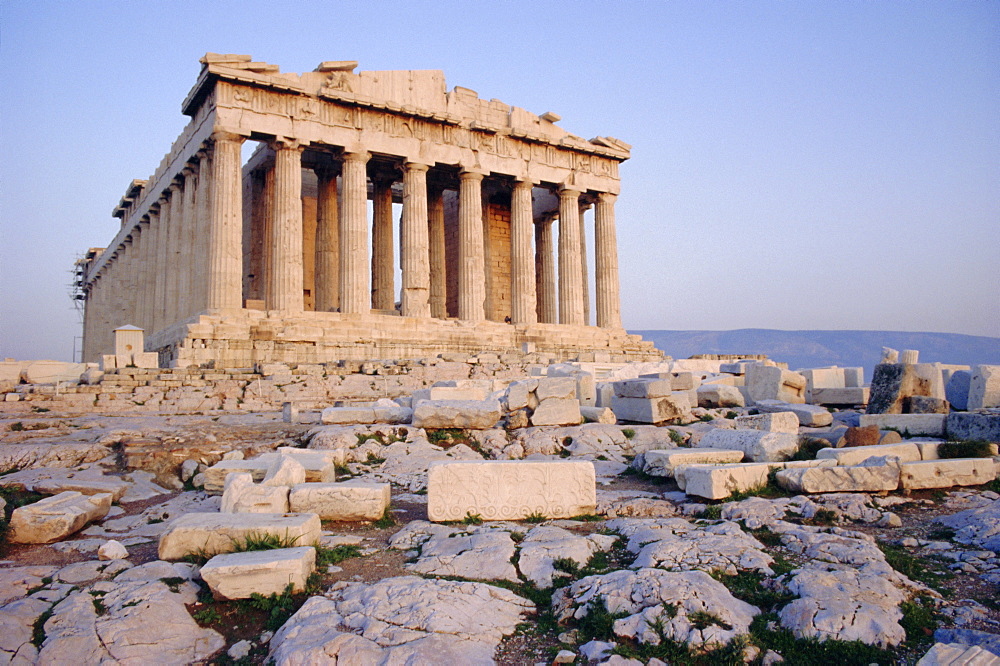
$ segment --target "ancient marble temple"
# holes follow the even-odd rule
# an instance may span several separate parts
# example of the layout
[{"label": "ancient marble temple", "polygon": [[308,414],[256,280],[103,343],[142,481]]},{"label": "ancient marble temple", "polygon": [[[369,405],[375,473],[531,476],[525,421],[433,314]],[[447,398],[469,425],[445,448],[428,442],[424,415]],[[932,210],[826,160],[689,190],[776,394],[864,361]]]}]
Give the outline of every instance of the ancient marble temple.
[{"label": "ancient marble temple", "polygon": [[441,71],[356,71],[356,62],[324,62],[311,72],[296,75],[241,55],[206,54],[198,80],[181,107],[191,120],[150,179],[133,181],[113,213],[123,224],[110,246],[85,265],[84,355],[90,362],[113,350],[113,328],[130,324],[146,330],[146,351],[158,351],[161,365],[185,366],[213,361],[220,367],[245,367],[257,362],[324,362],[345,359],[421,358],[445,352],[543,352],[560,358],[607,362],[659,358],[652,346],[621,328],[615,219],[619,164],[628,158],[630,146],[608,136],[585,140],[560,129],[555,113],[536,115],[459,86],[448,92]]}]

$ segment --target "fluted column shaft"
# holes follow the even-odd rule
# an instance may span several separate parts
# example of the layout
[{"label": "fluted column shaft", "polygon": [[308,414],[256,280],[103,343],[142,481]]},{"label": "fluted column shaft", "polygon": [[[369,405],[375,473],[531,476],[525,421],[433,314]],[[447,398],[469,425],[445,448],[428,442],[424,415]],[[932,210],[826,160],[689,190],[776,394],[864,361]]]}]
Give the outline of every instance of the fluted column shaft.
[{"label": "fluted column shaft", "polygon": [[336,311],[339,307],[339,265],[340,259],[337,178],[337,170],[325,166],[316,169],[317,181],[317,224],[316,228],[314,274],[315,289],[314,310],[319,311]]},{"label": "fluted column shaft", "polygon": [[157,277],[155,288],[153,307],[153,330],[157,331],[165,327],[167,323],[164,306],[166,300],[169,275],[172,269],[169,263],[171,200],[166,196],[161,196],[159,200],[158,217],[158,232],[156,265]]},{"label": "fluted column shaft", "polygon": [[267,310],[299,312],[303,310],[302,205],[301,198],[301,155],[304,147],[293,141],[280,141],[274,143],[275,155],[275,169],[272,212],[273,216],[268,240],[270,261],[266,284],[265,306]]},{"label": "fluted column shaft", "polygon": [[197,211],[196,206],[196,170],[189,166],[182,171],[184,178],[182,200],[183,212],[178,234],[179,238],[179,252],[175,268],[178,273],[178,284],[175,315],[175,320],[183,319],[192,313],[193,309],[191,290],[193,280],[194,262],[194,256],[196,244]]},{"label": "fluted column shaft", "polygon": [[585,213],[590,207],[590,203],[581,201],[579,208],[579,230],[581,265],[581,280],[583,304],[583,323],[590,326],[590,302],[587,247],[586,236],[586,226]]},{"label": "fluted column shaft", "polygon": [[400,234],[400,257],[402,281],[401,314],[408,317],[430,317],[429,291],[430,285],[427,177],[428,165],[408,161],[404,166],[403,201]]},{"label": "fluted column shaft", "polygon": [[429,260],[430,268],[430,307],[431,315],[436,318],[447,318],[447,282],[444,198],[442,188],[436,187],[430,193],[428,203]]},{"label": "fluted column shaft", "polygon": [[556,281],[554,251],[552,236],[552,229],[553,223],[551,218],[543,218],[538,221],[535,228],[536,240],[536,283],[537,311],[538,321],[542,323],[558,323],[558,313],[556,297]]},{"label": "fluted column shaft", "polygon": [[485,317],[485,268],[481,190],[481,185],[484,174],[463,170],[460,174],[459,205],[459,268],[458,319],[473,321],[482,321]]},{"label": "fluted column shaft", "polygon": [[371,268],[372,274],[371,290],[372,294],[371,308],[382,310],[391,310],[395,308],[394,269],[394,242],[392,230],[392,195],[391,186],[394,181],[391,177],[380,176],[373,179],[372,260]]},{"label": "fluted column shaft", "polygon": [[531,324],[537,322],[536,299],[535,266],[532,250],[533,215],[532,208],[532,191],[533,183],[529,181],[517,181],[513,189],[511,203],[511,294],[512,302],[511,319],[513,324]]},{"label": "fluted column shaft", "polygon": [[621,328],[619,271],[614,208],[616,195],[606,193],[598,194],[595,212],[595,253],[597,326],[604,328]]},{"label": "fluted column shaft", "polygon": [[134,295],[134,281],[135,265],[133,253],[133,237],[129,236],[124,239],[120,248],[120,260],[122,268],[120,285],[121,289],[119,304],[119,326],[130,323],[131,312]]},{"label": "fluted column shaft", "polygon": [[207,303],[208,309],[241,309],[242,303],[242,230],[241,146],[244,140],[242,136],[217,131],[213,134],[214,148],[211,164],[212,193],[209,232],[209,261]]},{"label": "fluted column shaft", "polygon": [[559,323],[569,325],[583,325],[583,304],[582,271],[580,248],[579,199],[580,191],[564,188],[559,191],[560,203],[560,215],[558,248],[559,254],[558,268],[559,280]]},{"label": "fluted column shaft", "polygon": [[209,244],[203,241],[210,236],[212,209],[212,202],[211,160],[210,151],[204,150],[198,152],[199,162],[199,176],[197,181],[196,208],[196,223],[197,231],[195,235],[197,239],[194,249],[194,268],[192,272],[192,280],[191,291],[194,302],[194,311],[199,312],[207,308],[208,290],[208,283],[205,277],[210,273]]},{"label": "fluted column shaft", "polygon": [[342,184],[343,190],[340,200],[340,311],[347,313],[370,312],[370,297],[367,273],[368,261],[367,210],[367,183],[366,164],[370,155],[366,152],[360,153],[345,153],[342,169]]},{"label": "fluted column shaft", "polygon": [[134,293],[130,317],[136,326],[145,329],[146,325],[143,320],[144,308],[144,302],[146,294],[145,287],[145,259],[147,240],[144,224],[140,221],[135,227],[133,233],[133,251],[135,262]]},{"label": "fluted column shaft", "polygon": [[147,333],[151,333],[152,324],[150,320],[152,295],[155,288],[155,231],[148,214],[140,218],[139,226],[142,243],[141,270],[141,280],[139,288],[141,292],[138,315],[139,324]]},{"label": "fluted column shaft", "polygon": [[177,321],[180,274],[178,267],[180,260],[184,221],[184,197],[180,183],[175,180],[169,187],[170,197],[169,241],[168,250],[168,269],[166,275],[166,287],[163,307],[165,323],[169,325]]}]

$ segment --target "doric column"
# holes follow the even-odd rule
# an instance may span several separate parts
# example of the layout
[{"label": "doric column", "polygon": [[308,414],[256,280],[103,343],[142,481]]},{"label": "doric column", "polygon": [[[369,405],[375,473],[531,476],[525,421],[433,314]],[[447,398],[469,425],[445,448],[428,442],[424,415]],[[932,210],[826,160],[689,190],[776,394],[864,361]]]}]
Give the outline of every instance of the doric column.
[{"label": "doric column", "polygon": [[579,197],[581,193],[577,190],[562,187],[559,192],[560,201],[558,250],[559,254],[558,268],[559,280],[558,290],[559,294],[559,324],[583,326],[583,308],[582,271],[580,251]]},{"label": "doric column", "polygon": [[485,269],[481,188],[484,173],[463,170],[460,174],[459,205],[458,286],[458,319],[481,322],[485,317]]},{"label": "doric column", "polygon": [[242,305],[242,238],[241,146],[244,140],[243,136],[222,132],[215,132],[212,136],[214,147],[211,164],[212,198],[208,232],[209,260],[207,304],[208,309],[240,309]]},{"label": "doric column", "polygon": [[315,289],[314,310],[319,311],[336,311],[339,307],[339,265],[340,259],[337,179],[338,169],[325,165],[316,168],[317,184],[317,224],[316,228],[314,274]]},{"label": "doric column", "polygon": [[551,216],[545,216],[537,221],[535,226],[536,272],[537,314],[539,323],[558,323],[558,311],[556,297],[556,279],[554,249],[552,234],[553,221]]},{"label": "doric column", "polygon": [[428,210],[427,185],[426,178],[429,167],[425,164],[406,162],[404,166],[403,199],[400,235],[400,257],[402,281],[401,314],[408,317],[430,317],[429,293],[430,289]]},{"label": "doric column", "polygon": [[195,305],[193,311],[199,312],[207,308],[208,290],[208,284],[205,278],[209,273],[210,267],[208,243],[204,242],[209,236],[210,224],[212,212],[211,153],[207,150],[202,150],[197,153],[199,160],[199,173],[197,181],[196,208],[196,229],[194,251],[194,268],[192,272],[192,285],[191,292]]},{"label": "doric column", "polygon": [[189,164],[182,172],[184,179],[182,197],[182,214],[180,218],[181,223],[178,228],[179,248],[175,269],[178,274],[178,284],[175,316],[175,320],[181,320],[193,313],[194,308],[191,290],[193,281],[194,259],[197,232],[196,187],[196,170]]},{"label": "doric column", "polygon": [[532,230],[533,226],[532,195],[533,182],[526,180],[516,181],[512,193],[511,206],[511,296],[512,300],[511,319],[513,324],[532,324],[537,322],[536,299],[535,266],[532,250]]},{"label": "doric column", "polygon": [[384,174],[380,174],[373,178],[372,256],[371,307],[378,310],[391,310],[395,309],[394,268],[394,240],[392,230],[392,193],[391,188],[394,178]]},{"label": "doric column", "polygon": [[135,263],[132,249],[133,243],[133,238],[131,235],[124,238],[120,247],[121,283],[121,291],[119,303],[119,321],[123,324],[129,324],[132,313],[132,307],[134,296],[134,277]]},{"label": "doric column", "polygon": [[165,323],[169,326],[177,321],[180,273],[179,267],[184,217],[184,199],[180,183],[176,180],[169,185],[169,193],[170,202],[168,260],[166,278],[166,293],[163,307],[164,311]]},{"label": "doric column", "polygon": [[590,207],[590,202],[581,199],[579,207],[579,227],[581,266],[581,278],[583,302],[583,323],[590,326],[590,303],[589,284],[585,213]]},{"label": "doric column", "polygon": [[268,241],[270,261],[266,284],[265,309],[293,312],[303,311],[302,207],[301,194],[301,155],[304,147],[296,141],[283,140],[274,142],[275,158],[273,201],[273,214]]},{"label": "doric column", "polygon": [[139,324],[148,334],[152,333],[152,302],[156,279],[155,270],[156,242],[156,230],[151,222],[153,214],[149,213],[141,218],[139,224],[142,241],[142,276],[140,288],[141,290]]},{"label": "doric column", "polygon": [[370,155],[366,152],[344,154],[342,169],[342,191],[340,205],[340,311],[346,313],[370,312],[370,295],[368,285],[368,267],[367,204],[367,183],[366,164]]},{"label": "doric column", "polygon": [[435,187],[429,192],[428,209],[429,256],[430,272],[430,306],[431,316],[444,319],[448,317],[447,304],[447,275],[446,260],[445,219],[443,189],[439,187]]},{"label": "doric column", "polygon": [[145,329],[146,325],[144,318],[144,304],[146,296],[146,275],[147,269],[146,256],[148,241],[147,230],[148,226],[141,218],[133,229],[133,252],[135,260],[135,274],[134,287],[135,291],[133,299],[132,315],[135,325]]},{"label": "doric column", "polygon": [[162,330],[168,323],[164,306],[167,298],[168,284],[172,268],[169,262],[170,237],[172,232],[171,225],[171,199],[164,194],[158,199],[159,209],[158,224],[159,230],[157,244],[157,257],[156,261],[157,273],[157,279],[154,297],[153,312],[154,330]]},{"label": "doric column", "polygon": [[617,195],[602,192],[597,197],[595,212],[595,249],[597,326],[604,328],[621,328],[619,275],[614,206]]}]

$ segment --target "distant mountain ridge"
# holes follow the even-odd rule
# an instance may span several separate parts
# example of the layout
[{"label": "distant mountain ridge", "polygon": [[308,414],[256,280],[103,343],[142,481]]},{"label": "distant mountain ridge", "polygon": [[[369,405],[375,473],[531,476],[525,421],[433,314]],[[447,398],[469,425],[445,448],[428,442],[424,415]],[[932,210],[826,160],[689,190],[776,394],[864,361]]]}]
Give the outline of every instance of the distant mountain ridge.
[{"label": "distant mountain ridge", "polygon": [[920,361],[963,365],[986,364],[1000,364],[1000,338],[943,333],[841,330],[837,331],[810,330],[790,331],[766,329],[740,329],[727,331],[629,330],[656,344],[657,348],[676,359],[687,358],[696,354],[767,354],[772,360],[788,363],[791,369],[836,365],[843,367],[864,366],[866,376],[870,379],[873,368],[880,358],[883,345],[899,350],[914,349],[920,351]]}]

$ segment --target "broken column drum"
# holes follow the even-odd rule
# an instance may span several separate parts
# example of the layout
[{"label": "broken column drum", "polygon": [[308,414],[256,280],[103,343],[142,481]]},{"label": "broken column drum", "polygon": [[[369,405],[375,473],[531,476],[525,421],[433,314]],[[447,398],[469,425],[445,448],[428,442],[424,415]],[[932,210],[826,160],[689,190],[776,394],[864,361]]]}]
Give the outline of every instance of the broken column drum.
[{"label": "broken column drum", "polygon": [[[537,115],[458,87],[448,92],[440,70],[356,72],[356,62],[324,62],[310,73],[287,74],[247,56],[208,54],[201,59],[201,73],[181,108],[191,120],[151,178],[133,181],[113,213],[122,226],[109,247],[90,251],[82,267],[85,299],[84,358],[91,362],[112,350],[112,329],[130,324],[146,330],[146,348],[174,366],[246,367],[258,362],[311,363],[348,359],[419,358],[446,352],[521,352],[529,349],[564,359],[611,361],[656,360],[662,356],[652,345],[622,329],[614,206],[619,190],[619,165],[630,156],[630,145],[607,136],[586,140],[562,130],[554,113]],[[587,250],[589,229],[595,246]]]}]

